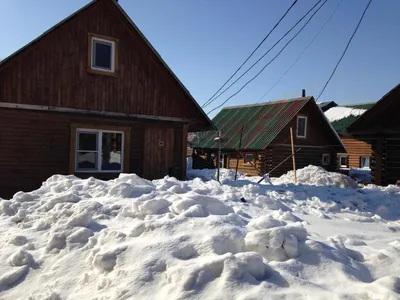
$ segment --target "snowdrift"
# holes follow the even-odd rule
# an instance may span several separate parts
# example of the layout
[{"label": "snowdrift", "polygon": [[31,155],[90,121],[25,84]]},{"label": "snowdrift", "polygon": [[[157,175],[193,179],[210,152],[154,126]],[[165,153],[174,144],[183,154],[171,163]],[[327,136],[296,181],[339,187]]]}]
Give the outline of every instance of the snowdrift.
[{"label": "snowdrift", "polygon": [[123,174],[115,180],[103,181],[92,178],[84,180],[71,176],[56,175],[48,179],[39,190],[28,193],[18,192],[11,200],[0,200],[0,299],[294,299],[398,299],[400,291],[400,221],[400,189],[395,187],[381,188],[371,185],[364,189],[356,189],[349,179],[308,167],[298,172],[302,182],[315,185],[287,185],[290,173],[275,180],[276,185],[259,185],[248,180],[228,181],[224,186],[213,180],[205,181],[199,178],[184,182],[168,177],[160,180],[148,181],[133,174]]}]

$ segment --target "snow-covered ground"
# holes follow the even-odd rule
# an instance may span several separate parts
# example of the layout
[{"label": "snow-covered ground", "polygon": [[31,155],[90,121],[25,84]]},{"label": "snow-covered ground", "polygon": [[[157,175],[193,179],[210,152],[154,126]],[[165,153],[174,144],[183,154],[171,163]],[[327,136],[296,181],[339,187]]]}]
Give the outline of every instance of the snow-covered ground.
[{"label": "snow-covered ground", "polygon": [[328,110],[325,112],[325,116],[327,117],[330,122],[336,121],[350,116],[358,116],[363,114],[366,110],[364,109],[358,109],[349,107],[345,107],[337,106],[338,107],[333,107]]},{"label": "snow-covered ground", "polygon": [[400,299],[400,188],[393,186],[383,188],[371,185],[361,189],[346,176],[325,172],[322,168],[310,166],[298,171],[299,185],[292,184],[293,173],[272,180],[273,184],[256,184],[257,178],[240,177],[237,181],[232,181],[233,171],[222,170],[223,185],[211,179],[213,171],[189,171],[191,175],[206,177],[207,181],[197,178],[183,182],[167,177],[160,180],[148,181],[131,174],[125,174],[114,180],[102,181],[93,178],[82,180],[72,176],[55,175],[47,180],[40,189],[29,193],[18,193],[10,200],[0,201],[0,299],[98,299],[340,299]]}]

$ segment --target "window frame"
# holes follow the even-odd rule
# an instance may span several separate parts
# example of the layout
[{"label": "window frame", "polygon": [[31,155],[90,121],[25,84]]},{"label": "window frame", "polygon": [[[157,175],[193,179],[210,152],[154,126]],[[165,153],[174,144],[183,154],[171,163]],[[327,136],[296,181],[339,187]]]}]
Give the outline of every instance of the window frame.
[{"label": "window frame", "polygon": [[[296,123],[296,137],[299,138],[307,138],[307,130],[308,117],[306,116],[297,116]],[[305,119],[305,125],[304,132],[304,136],[300,135],[299,134],[299,119]]]},{"label": "window frame", "polygon": [[[72,123],[70,127],[70,161],[69,168],[70,174],[81,173],[88,173],[97,174],[101,173],[106,174],[115,173],[113,174],[124,173],[130,173],[130,127],[114,126],[102,126],[87,124],[76,124]],[[117,133],[122,134],[121,141],[121,166],[120,170],[102,170],[102,133]],[[87,133],[97,133],[97,151],[81,151],[86,152],[97,152],[97,169],[79,169],[77,165],[77,153],[81,150],[78,150],[78,135],[80,132]]]},{"label": "window frame", "polygon": [[[254,162],[254,154],[252,153],[247,153],[246,155],[245,153],[244,162],[245,164],[249,164]],[[252,157],[251,163],[247,158],[250,154]]]},{"label": "window frame", "polygon": [[[93,33],[89,33],[88,38],[88,71],[91,73],[115,76],[117,71],[118,59],[118,44],[119,40],[114,38]],[[108,69],[100,67],[96,67],[94,64],[94,46],[96,40],[100,42],[111,44],[111,69]]]},{"label": "window frame", "polygon": [[[360,168],[370,169],[371,167],[371,156],[363,155],[359,157],[359,162]],[[363,158],[368,158],[369,160],[369,167],[363,167],[361,164]]]},{"label": "window frame", "polygon": [[[339,168],[348,168],[348,155],[344,154],[338,154],[338,164]],[[342,165],[341,160],[341,158],[345,158],[346,160],[346,164],[344,165]]]},{"label": "window frame", "polygon": [[[330,159],[331,155],[328,153],[323,153],[322,156],[322,160],[321,162],[323,166],[327,166],[330,165]],[[324,160],[325,157],[329,158],[328,159],[328,160],[326,163]]]}]

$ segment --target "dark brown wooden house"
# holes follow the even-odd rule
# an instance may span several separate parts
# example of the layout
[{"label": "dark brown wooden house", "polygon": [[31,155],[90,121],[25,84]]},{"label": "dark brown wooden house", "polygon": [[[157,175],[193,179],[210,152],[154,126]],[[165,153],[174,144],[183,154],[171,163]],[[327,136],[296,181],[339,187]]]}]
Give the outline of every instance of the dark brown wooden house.
[{"label": "dark brown wooden house", "polygon": [[[221,149],[222,149],[221,166],[232,169],[236,167],[237,160],[239,156],[239,171],[251,175],[261,175],[269,172],[271,176],[278,176],[292,169],[292,162],[290,158],[272,172],[270,171],[291,155],[290,126],[293,129],[297,168],[301,168],[310,165],[322,166],[329,170],[336,170],[336,153],[346,151],[339,137],[315,101],[313,97],[303,97],[294,99],[251,105],[229,107],[222,109],[213,120],[215,127],[220,130],[222,138]],[[219,143],[214,139],[218,134],[215,130],[197,134],[191,142],[194,152],[193,168],[208,168],[217,167],[213,159],[218,151]],[[242,141],[240,143],[241,129],[243,125]]]},{"label": "dark brown wooden house", "polygon": [[400,124],[399,120],[400,102],[400,83],[385,95],[371,108],[358,119],[348,127],[347,131],[356,138],[364,141],[372,146],[371,169],[373,182],[379,185],[395,184],[400,178]]},{"label": "dark brown wooden house", "polygon": [[31,190],[39,187],[43,181],[53,174],[75,174],[80,177],[93,176],[106,179],[116,177],[120,173],[135,173],[149,179],[170,175],[180,178],[185,178],[186,167],[187,131],[210,130],[211,122],[182,84],[116,1],[112,0],[94,0],[0,63],[0,196],[7,197],[20,190]]}]

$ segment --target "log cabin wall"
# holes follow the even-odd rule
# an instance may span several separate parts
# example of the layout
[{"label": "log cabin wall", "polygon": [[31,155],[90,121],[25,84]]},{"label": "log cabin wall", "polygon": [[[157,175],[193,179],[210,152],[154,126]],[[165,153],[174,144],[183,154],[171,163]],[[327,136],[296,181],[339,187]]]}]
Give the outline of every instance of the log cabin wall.
[{"label": "log cabin wall", "polygon": [[[70,174],[70,168],[71,124],[81,124],[90,126],[94,125],[100,128],[104,126],[111,126],[124,128],[128,127],[130,132],[129,139],[130,149],[126,156],[129,160],[127,167],[124,171],[134,173],[149,179],[160,178],[169,174],[180,179],[185,178],[186,164],[183,143],[186,147],[186,139],[183,134],[185,125],[172,123],[146,122],[140,122],[123,119],[61,113],[33,111],[17,109],[8,109],[0,108],[0,197],[6,198],[20,190],[28,191],[39,188],[43,181],[54,174]],[[102,179],[109,179],[118,177],[119,173],[74,173],[78,176],[83,178],[91,176]],[[155,160],[159,163],[158,167],[153,166]],[[159,141],[163,141],[162,146]]]},{"label": "log cabin wall", "polygon": [[[0,102],[72,108],[90,110],[173,117],[190,119],[194,118],[205,123],[205,118],[193,102],[148,46],[139,33],[134,30],[129,22],[114,4],[110,1],[97,1],[76,15],[23,50],[0,66]],[[117,49],[116,73],[107,75],[98,74],[89,69],[88,65],[89,57],[89,33],[95,34],[116,39]]]},{"label": "log cabin wall", "polygon": [[354,138],[342,137],[341,139],[346,148],[348,160],[348,167],[351,168],[360,168],[360,158],[364,156],[368,157],[372,157],[372,153],[371,142],[367,143],[367,142],[355,139]]},{"label": "log cabin wall", "polygon": [[237,154],[230,153],[225,155],[227,160],[226,167],[227,168],[234,170],[236,170],[236,166],[238,161],[239,156],[238,171],[249,176],[257,176],[261,174],[261,171],[259,154],[262,151],[255,151],[253,152],[242,152],[242,154],[246,156],[246,154],[254,155],[253,156],[253,160],[251,163],[247,161],[246,160],[246,159],[242,157]]}]

